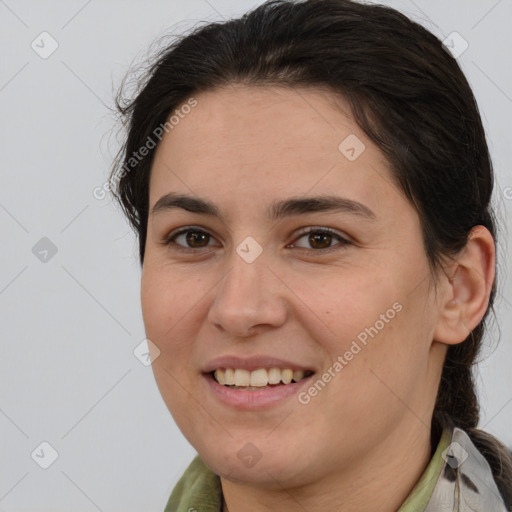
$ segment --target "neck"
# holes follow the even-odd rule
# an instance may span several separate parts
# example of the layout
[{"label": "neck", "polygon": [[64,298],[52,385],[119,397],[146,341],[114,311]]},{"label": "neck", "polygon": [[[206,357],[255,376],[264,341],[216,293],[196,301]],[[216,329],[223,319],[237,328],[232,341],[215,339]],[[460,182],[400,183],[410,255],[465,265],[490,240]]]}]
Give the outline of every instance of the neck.
[{"label": "neck", "polygon": [[395,430],[374,450],[354,465],[337,468],[316,481],[297,487],[287,488],[276,480],[271,489],[246,483],[234,482],[221,478],[222,489],[224,498],[223,512],[241,512],[247,510],[247,503],[251,503],[251,512],[268,512],[282,509],[292,512],[336,510],[342,512],[359,512],[363,510],[370,512],[396,512],[408,496],[423,473],[430,460],[432,451],[429,429],[415,418],[408,419],[408,423],[401,428]]}]

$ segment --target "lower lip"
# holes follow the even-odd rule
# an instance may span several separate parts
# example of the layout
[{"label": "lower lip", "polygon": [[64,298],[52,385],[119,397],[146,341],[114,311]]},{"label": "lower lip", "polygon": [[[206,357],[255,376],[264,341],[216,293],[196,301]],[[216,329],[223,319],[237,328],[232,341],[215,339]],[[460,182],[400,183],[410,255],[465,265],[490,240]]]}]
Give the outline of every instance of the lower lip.
[{"label": "lower lip", "polygon": [[296,394],[311,379],[312,375],[303,379],[299,382],[262,389],[261,391],[249,390],[239,390],[219,384],[210,374],[202,374],[209,387],[217,398],[223,403],[229,406],[240,409],[254,409],[269,408]]}]

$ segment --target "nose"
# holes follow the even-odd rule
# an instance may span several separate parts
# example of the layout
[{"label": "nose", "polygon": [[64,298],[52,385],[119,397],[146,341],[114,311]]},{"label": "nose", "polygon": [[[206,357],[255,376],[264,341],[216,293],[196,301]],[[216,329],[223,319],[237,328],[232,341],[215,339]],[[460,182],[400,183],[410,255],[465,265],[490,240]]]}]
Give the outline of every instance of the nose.
[{"label": "nose", "polygon": [[234,253],[230,269],[219,284],[212,304],[208,314],[208,321],[218,329],[237,338],[245,338],[272,328],[279,327],[285,323],[287,314],[285,299],[282,293],[283,287],[261,258],[251,263],[244,261],[238,254]]}]

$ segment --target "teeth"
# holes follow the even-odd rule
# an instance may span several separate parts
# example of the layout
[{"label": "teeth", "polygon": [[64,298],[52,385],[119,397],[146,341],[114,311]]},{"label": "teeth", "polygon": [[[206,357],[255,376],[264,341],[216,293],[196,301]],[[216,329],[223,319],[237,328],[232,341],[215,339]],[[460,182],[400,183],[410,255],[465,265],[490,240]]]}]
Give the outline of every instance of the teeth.
[{"label": "teeth", "polygon": [[221,369],[219,369],[215,371],[215,377],[218,383],[224,385],[226,384],[225,376],[225,372]]},{"label": "teeth", "polygon": [[229,386],[262,388],[268,385],[276,385],[280,383],[287,384],[300,381],[305,377],[305,372],[301,370],[297,370],[273,368],[267,369],[262,368],[250,372],[244,369],[235,369],[228,368],[224,369],[217,369],[214,373],[215,380],[220,384]]},{"label": "teeth", "polygon": [[248,370],[242,369],[235,369],[234,374],[235,387],[236,386],[241,387],[250,385],[250,373]]},{"label": "teeth", "polygon": [[298,382],[303,379],[305,374],[304,371],[298,370],[293,372],[293,380],[296,382]]},{"label": "teeth", "polygon": [[278,368],[271,368],[268,372],[268,383],[271,384],[278,384],[281,380],[281,370]]},{"label": "teeth", "polygon": [[259,369],[252,372],[250,378],[250,384],[251,386],[262,387],[266,386],[268,383],[268,374],[266,370],[264,369]]},{"label": "teeth", "polygon": [[293,371],[290,369],[284,369],[286,370],[282,370],[282,372],[281,379],[284,384],[288,384],[292,381],[293,375]]},{"label": "teeth", "polygon": [[224,384],[227,385],[233,385],[235,384],[234,371],[233,369],[226,369],[224,372],[224,377],[225,381]]}]

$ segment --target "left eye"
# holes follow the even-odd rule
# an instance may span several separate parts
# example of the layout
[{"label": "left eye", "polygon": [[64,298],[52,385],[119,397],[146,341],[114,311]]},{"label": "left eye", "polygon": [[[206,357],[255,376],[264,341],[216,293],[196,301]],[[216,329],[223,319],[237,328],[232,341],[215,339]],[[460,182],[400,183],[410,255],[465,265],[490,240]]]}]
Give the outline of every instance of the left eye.
[{"label": "left eye", "polygon": [[[309,228],[298,236],[293,243],[286,247],[295,247],[311,251],[326,250],[333,249],[337,246],[343,247],[352,243],[335,231],[328,228]],[[186,228],[172,234],[162,241],[164,245],[173,247],[177,250],[192,251],[212,247],[212,242],[215,240],[210,233],[201,229],[193,228]]]},{"label": "left eye", "polygon": [[339,234],[332,230],[323,228],[324,229],[312,229],[302,234],[297,240],[305,239],[307,244],[311,246],[297,244],[297,242],[293,242],[292,246],[295,246],[308,249],[328,249],[333,247],[332,243],[333,239],[337,239],[342,245],[348,245],[350,242],[344,238]]}]

